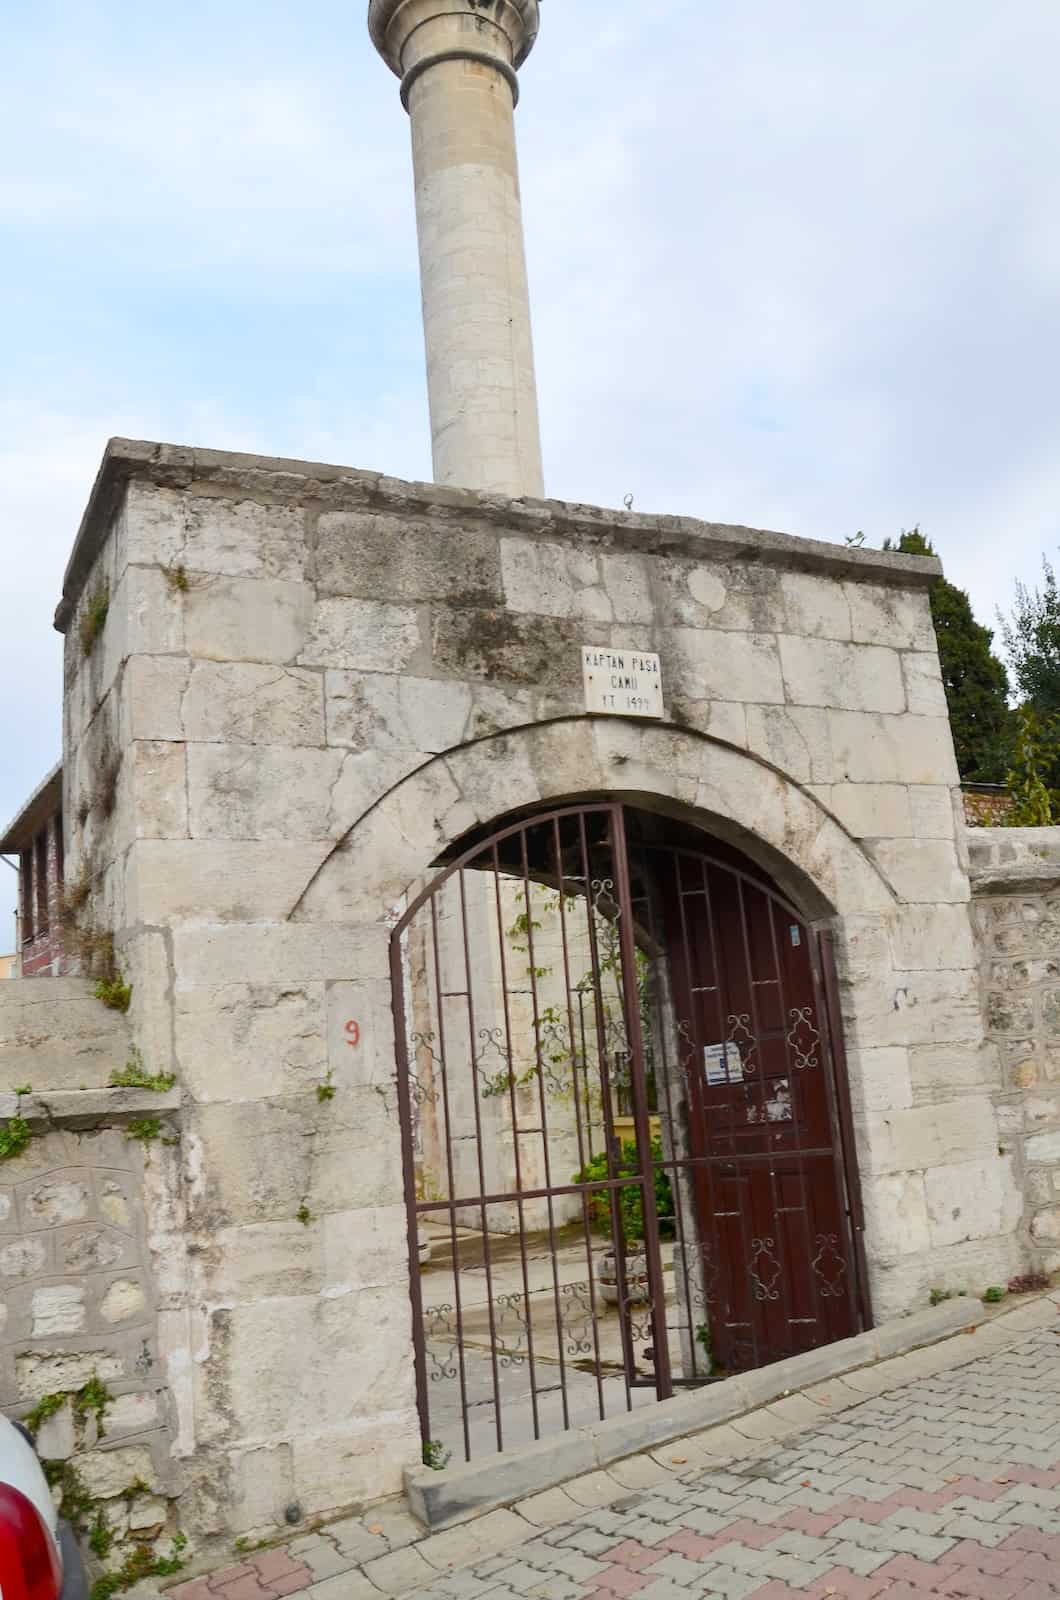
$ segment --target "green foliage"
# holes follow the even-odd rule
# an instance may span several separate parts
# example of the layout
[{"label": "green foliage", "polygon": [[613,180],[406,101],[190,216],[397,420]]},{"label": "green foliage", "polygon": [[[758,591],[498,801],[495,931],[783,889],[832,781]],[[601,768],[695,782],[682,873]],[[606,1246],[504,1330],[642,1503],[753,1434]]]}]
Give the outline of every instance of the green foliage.
[{"label": "green foliage", "polygon": [[1049,786],[1053,775],[1060,779],[1060,716],[1045,718],[1030,706],[1022,705],[1016,714],[1016,731],[1012,761],[1006,780],[1013,803],[1000,820],[1007,826],[1047,826],[1060,820],[1060,792]]},{"label": "green foliage", "polygon": [[[622,1220],[622,1237],[627,1244],[644,1240],[644,1221],[642,1195],[639,1184],[627,1183],[617,1190],[594,1190],[588,1198],[590,1223],[594,1230],[607,1235],[611,1234],[612,1196],[616,1197]],[[574,1184],[587,1184],[605,1182],[610,1178],[634,1178],[641,1172],[636,1142],[626,1141],[621,1144],[620,1159],[613,1174],[609,1170],[607,1155],[601,1152],[571,1177]],[[651,1144],[656,1209],[661,1232],[667,1234],[672,1231],[674,1220],[674,1205],[672,1188],[669,1177],[659,1164],[663,1159],[661,1141],[656,1137]]]},{"label": "green foliage", "polygon": [[43,1397],[23,1419],[24,1425],[35,1438],[44,1422],[59,1412],[67,1401],[67,1395],[63,1393],[53,1393]]},{"label": "green foliage", "polygon": [[441,1441],[431,1440],[424,1443],[422,1451],[423,1465],[432,1470],[441,1471],[446,1467],[451,1459],[452,1452],[446,1449]]},{"label": "green foliage", "polygon": [[190,587],[190,581],[184,563],[162,567],[163,575],[171,590],[178,593],[187,593]]},{"label": "green foliage", "polygon": [[316,1094],[319,1103],[324,1104],[334,1099],[337,1091],[332,1079],[332,1071],[329,1067],[324,1081],[316,1086]]},{"label": "green foliage", "polygon": [[996,1304],[1002,1302],[1006,1296],[1006,1289],[1000,1286],[990,1286],[983,1291],[982,1296],[983,1302],[989,1304]]},{"label": "green foliage", "polygon": [[101,1510],[97,1515],[88,1539],[89,1547],[100,1560],[105,1559],[109,1554],[114,1541],[114,1532],[106,1525]]},{"label": "green foliage", "polygon": [[176,1074],[166,1073],[150,1075],[146,1072],[140,1050],[134,1047],[130,1057],[123,1069],[114,1071],[109,1078],[109,1086],[114,1087],[140,1088],[153,1092],[166,1092],[176,1084]]},{"label": "green foliage", "polygon": [[930,1290],[929,1295],[929,1302],[932,1307],[936,1306],[953,1297],[955,1291],[935,1287]]},{"label": "green foliage", "polygon": [[161,1124],[158,1118],[131,1119],[126,1129],[126,1138],[132,1140],[138,1140],[146,1146],[158,1139],[161,1133]]},{"label": "green foliage", "polygon": [[709,1325],[704,1323],[697,1326],[695,1336],[696,1342],[700,1344],[705,1354],[707,1364],[709,1369],[712,1356],[712,1340]]},{"label": "green foliage", "polygon": [[130,985],[126,984],[119,974],[109,978],[101,978],[97,983],[94,991],[95,995],[107,1008],[127,1013],[130,1007],[132,990]]},{"label": "green foliage", "polygon": [[99,1436],[103,1437],[106,1432],[104,1417],[106,1406],[113,1402],[113,1396],[95,1373],[76,1394],[73,1399],[74,1412],[82,1422],[90,1413],[95,1416]]},{"label": "green foliage", "polygon": [[314,1220],[313,1214],[305,1201],[303,1201],[295,1215],[297,1220],[304,1226],[308,1227],[310,1223]]},{"label": "green foliage", "polygon": [[1031,591],[1017,581],[1015,603],[1010,619],[1001,618],[1003,640],[1020,698],[1045,716],[1060,714],[1060,588],[1054,568],[1043,556],[1043,587]]},{"label": "green foliage", "polygon": [[[931,586],[930,603],[939,652],[942,675],[960,775],[967,782],[998,783],[1004,779],[1005,753],[1009,730],[1008,677],[1003,663],[992,653],[993,632],[975,621],[967,593],[941,578]],[[885,539],[883,548],[914,555],[935,556],[934,548],[917,527],[902,533],[896,543]]]},{"label": "green foliage", "polygon": [[87,597],[79,621],[79,636],[84,657],[90,656],[96,642],[104,627],[109,609],[109,585],[105,582],[96,587]]},{"label": "green foliage", "polygon": [[0,1122],[0,1161],[14,1159],[23,1153],[30,1143],[33,1136],[30,1125],[20,1114]]},{"label": "green foliage", "polygon": [[88,1519],[96,1509],[96,1502],[81,1479],[72,1462],[44,1460],[42,1465],[49,1487],[60,1489],[59,1513],[77,1532],[84,1533]]},{"label": "green foliage", "polygon": [[113,1596],[126,1590],[146,1578],[170,1576],[180,1572],[184,1565],[182,1556],[187,1544],[185,1536],[178,1534],[172,1539],[172,1555],[164,1558],[155,1556],[148,1546],[140,1546],[128,1555],[120,1568],[115,1572],[106,1574],[95,1582],[90,1592],[90,1600],[112,1600]]}]

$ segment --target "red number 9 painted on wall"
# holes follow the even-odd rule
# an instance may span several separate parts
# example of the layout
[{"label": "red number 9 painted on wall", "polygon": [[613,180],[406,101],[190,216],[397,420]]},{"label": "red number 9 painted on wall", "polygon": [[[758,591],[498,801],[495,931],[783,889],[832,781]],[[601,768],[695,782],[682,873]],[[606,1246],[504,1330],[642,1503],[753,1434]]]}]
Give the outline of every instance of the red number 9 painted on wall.
[{"label": "red number 9 painted on wall", "polygon": [[359,1022],[351,1019],[345,1023],[345,1031],[348,1036],[346,1042],[350,1047],[355,1048],[360,1044],[361,1032]]}]

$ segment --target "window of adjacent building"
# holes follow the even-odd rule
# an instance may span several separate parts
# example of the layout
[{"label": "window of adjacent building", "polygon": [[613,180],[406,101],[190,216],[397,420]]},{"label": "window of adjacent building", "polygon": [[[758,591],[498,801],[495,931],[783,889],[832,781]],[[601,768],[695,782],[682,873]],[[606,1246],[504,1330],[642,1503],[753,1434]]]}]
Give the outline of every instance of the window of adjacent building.
[{"label": "window of adjacent building", "polygon": [[36,932],[38,936],[47,932],[49,923],[48,894],[48,832],[45,828],[37,837],[35,844],[35,870]]},{"label": "window of adjacent building", "polygon": [[33,851],[23,850],[20,857],[20,872],[22,915],[21,935],[23,943],[28,943],[34,938],[33,860]]}]

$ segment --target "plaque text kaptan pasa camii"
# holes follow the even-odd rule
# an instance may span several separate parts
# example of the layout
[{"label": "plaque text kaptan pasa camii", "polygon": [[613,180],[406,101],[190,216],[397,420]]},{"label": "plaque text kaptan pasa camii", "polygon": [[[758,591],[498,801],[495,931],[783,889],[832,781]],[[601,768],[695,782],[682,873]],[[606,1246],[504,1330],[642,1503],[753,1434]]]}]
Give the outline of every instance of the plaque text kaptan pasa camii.
[{"label": "plaque text kaptan pasa camii", "polygon": [[660,660],[658,655],[639,651],[582,646],[583,678],[586,710],[595,713],[660,718],[664,717]]}]

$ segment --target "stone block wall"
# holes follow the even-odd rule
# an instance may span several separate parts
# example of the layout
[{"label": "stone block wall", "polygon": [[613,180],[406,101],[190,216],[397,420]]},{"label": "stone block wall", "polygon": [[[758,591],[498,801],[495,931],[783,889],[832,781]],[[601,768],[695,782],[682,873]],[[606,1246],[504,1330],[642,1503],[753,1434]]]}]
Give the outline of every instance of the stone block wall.
[{"label": "stone block wall", "polygon": [[173,1196],[177,1162],[162,1139],[180,1095],[106,1086],[130,1059],[132,1047],[124,1017],[102,1006],[85,980],[40,978],[0,984],[0,1126],[9,1136],[0,1165],[0,1409],[29,1423],[65,1514],[72,1514],[85,1535],[102,1528],[97,1544],[111,1570],[141,1544],[170,1550],[165,1536],[176,1529],[170,1400],[159,1354],[157,1253],[165,1243],[147,1232],[148,1193],[157,1219]]},{"label": "stone block wall", "polygon": [[[409,484],[341,468],[113,441],[72,556],[57,624],[67,632],[64,753],[69,878],[92,883],[88,917],[110,934],[132,995],[129,1023],[147,1070],[179,1076],[182,1246],[165,1266],[159,1352],[173,1398],[183,1497],[199,1529],[243,1534],[392,1491],[418,1454],[388,952],[390,930],[442,850],[515,810],[571,797],[614,796],[694,822],[755,858],[810,916],[835,927],[875,1311],[881,1319],[924,1304],[931,1286],[1003,1281],[1020,1263],[1020,1199],[1011,1160],[999,1151],[997,1058],[984,1045],[959,789],[927,596],[937,563],[750,530]],[[580,646],[659,651],[667,719],[657,723],[585,715]],[[86,655],[78,626],[87,603],[106,595],[106,623]]]},{"label": "stone block wall", "polygon": [[1000,1058],[999,1126],[1005,1146],[1018,1166],[1024,1203],[1020,1231],[1032,1264],[1049,1272],[1060,1268],[1060,828],[979,828],[970,837],[973,910],[981,954],[983,1004],[987,1033]]}]

